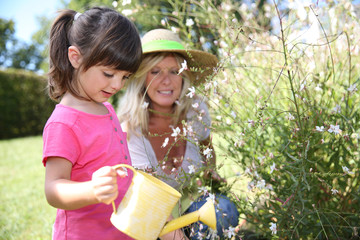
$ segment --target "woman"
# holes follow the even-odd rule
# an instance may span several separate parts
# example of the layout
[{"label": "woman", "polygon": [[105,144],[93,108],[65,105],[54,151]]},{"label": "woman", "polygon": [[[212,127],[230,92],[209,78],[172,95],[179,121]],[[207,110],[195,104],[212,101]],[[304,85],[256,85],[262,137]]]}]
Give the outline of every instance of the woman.
[{"label": "woman", "polygon": [[[190,188],[190,180],[193,175],[207,169],[204,175],[218,181],[223,181],[215,171],[215,155],[212,148],[210,136],[210,117],[204,98],[194,94],[195,86],[204,81],[206,76],[210,75],[217,64],[217,58],[213,55],[199,50],[185,50],[178,36],[171,31],[164,29],[155,29],[145,34],[142,39],[143,59],[138,71],[136,72],[120,102],[118,114],[124,130],[128,133],[129,148],[133,167],[150,172],[182,193],[183,197],[180,205],[176,210],[177,214],[182,214],[185,210],[190,211],[196,210],[205,202],[209,195],[204,194],[196,200],[199,190]],[[237,225],[239,215],[235,205],[224,196],[219,194],[216,198],[217,232],[220,237],[225,229]],[[188,234],[190,238],[198,239],[200,235],[207,236],[207,226],[203,226],[199,222],[192,225]],[[188,69],[197,69],[193,73]],[[174,235],[168,237],[173,240]],[[177,231],[178,236],[183,235]]]}]

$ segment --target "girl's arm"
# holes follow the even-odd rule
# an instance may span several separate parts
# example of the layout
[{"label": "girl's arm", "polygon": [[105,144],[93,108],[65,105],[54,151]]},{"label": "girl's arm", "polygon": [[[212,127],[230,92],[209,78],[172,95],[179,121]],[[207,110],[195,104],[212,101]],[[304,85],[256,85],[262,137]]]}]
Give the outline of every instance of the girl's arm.
[{"label": "girl's arm", "polygon": [[45,187],[45,193],[48,203],[53,207],[66,210],[72,210],[84,207],[93,204],[100,203],[104,203],[108,204],[115,200],[118,194],[117,187],[117,171],[109,166],[103,167],[93,173],[92,180],[85,182],[79,182],[71,181],[70,176],[72,167],[72,163],[64,158],[54,157],[49,157],[46,162]]}]

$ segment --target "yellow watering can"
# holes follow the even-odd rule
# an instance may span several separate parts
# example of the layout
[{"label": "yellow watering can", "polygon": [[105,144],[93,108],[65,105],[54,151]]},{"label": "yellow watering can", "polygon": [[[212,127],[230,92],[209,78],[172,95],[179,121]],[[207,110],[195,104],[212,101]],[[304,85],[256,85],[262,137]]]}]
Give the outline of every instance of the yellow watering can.
[{"label": "yellow watering can", "polygon": [[197,221],[201,221],[213,229],[216,230],[216,220],[215,209],[212,201],[208,201],[198,210],[182,216],[167,223],[166,222],[176,204],[182,195],[173,188],[160,180],[146,173],[140,171],[136,171],[133,167],[125,164],[120,164],[113,167],[115,169],[122,167],[128,168],[134,172],[132,182],[117,210],[114,202],[112,202],[113,210],[110,220],[116,228],[135,239],[148,240],[154,240],[170,232],[188,225]]}]

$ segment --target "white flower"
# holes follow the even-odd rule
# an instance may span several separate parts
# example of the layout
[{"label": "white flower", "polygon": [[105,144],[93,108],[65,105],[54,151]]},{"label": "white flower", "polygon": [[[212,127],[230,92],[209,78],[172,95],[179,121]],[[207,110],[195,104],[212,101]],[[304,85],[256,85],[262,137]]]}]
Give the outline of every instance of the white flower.
[{"label": "white flower", "polygon": [[256,182],[253,181],[249,182],[247,187],[248,187],[249,190],[253,190],[254,186],[255,188],[255,183]]},{"label": "white flower", "polygon": [[237,140],[234,144],[235,147],[243,147],[245,145],[245,141],[243,140]]},{"label": "white flower", "polygon": [[276,166],[274,162],[270,167],[270,175],[276,168]]},{"label": "white flower", "polygon": [[181,65],[181,68],[179,69],[178,76],[180,74],[185,70],[187,70],[187,62],[185,59],[184,61]]},{"label": "white flower", "polygon": [[161,19],[161,25],[165,26],[166,24],[166,19]]},{"label": "white flower", "polygon": [[195,166],[194,165],[190,165],[189,167],[188,165],[189,170],[189,174],[195,173]]},{"label": "white flower", "polygon": [[342,166],[343,171],[347,174],[354,174],[354,172],[349,171],[349,170],[346,166]]},{"label": "white flower", "polygon": [[300,86],[299,92],[300,91],[304,90],[306,85],[306,81],[304,81]]},{"label": "white flower", "polygon": [[339,113],[341,112],[341,106],[337,104],[333,109],[334,112]]},{"label": "white flower", "polygon": [[131,0],[123,0],[122,3],[123,7],[124,6],[128,4],[131,4]]},{"label": "white flower", "polygon": [[197,234],[197,236],[198,234],[197,239],[200,240],[204,239],[205,235],[206,234],[199,231]]},{"label": "white flower", "polygon": [[112,5],[115,9],[118,5],[118,2],[117,1],[113,1],[112,4]]},{"label": "white flower", "polygon": [[235,117],[236,119],[236,113],[234,111],[230,111],[232,112],[230,113],[234,119]]},{"label": "white flower", "polygon": [[263,179],[259,181],[258,181],[256,185],[256,187],[260,189],[264,189],[266,185],[266,183],[264,179]]},{"label": "white flower", "polygon": [[199,105],[198,103],[194,103],[193,105],[192,103],[192,107],[196,109],[200,106]]},{"label": "white flower", "polygon": [[331,189],[332,194],[334,195],[338,193],[339,191],[336,189]]},{"label": "white flower", "polygon": [[166,147],[169,141],[169,140],[168,136],[167,139],[166,137],[161,147],[164,148]]},{"label": "white flower", "polygon": [[276,234],[277,232],[277,228],[276,223],[271,222],[270,225],[271,225],[270,228],[271,232],[272,230],[272,234]]},{"label": "white flower", "polygon": [[144,102],[141,107],[141,108],[146,109],[148,108],[149,103],[145,101]]},{"label": "white flower", "polygon": [[189,18],[187,19],[186,20],[186,26],[190,26],[194,25],[194,23],[193,19]]},{"label": "white flower", "polygon": [[288,116],[284,117],[288,120],[295,120],[295,117],[290,113],[288,113]]},{"label": "white flower", "polygon": [[181,131],[179,127],[178,126],[175,130],[173,127],[173,133],[170,135],[173,137],[177,137],[180,133]]},{"label": "white flower", "polygon": [[251,174],[251,170],[247,167],[244,172],[244,175],[249,174]]},{"label": "white flower", "polygon": [[129,9],[124,9],[124,11],[123,9],[121,13],[125,16],[128,16],[132,14],[133,12],[133,10]]},{"label": "white flower", "polygon": [[255,124],[254,120],[248,119],[248,127],[253,127]]},{"label": "white flower", "polygon": [[187,89],[190,91],[188,94],[185,95],[191,98],[195,95],[195,88],[193,87]]},{"label": "white flower", "polygon": [[204,150],[203,153],[206,157],[207,158],[211,158],[212,156],[211,151],[212,153],[212,149],[208,148]]},{"label": "white flower", "polygon": [[236,235],[235,230],[237,228],[235,228],[231,226],[228,227],[230,228],[224,231],[226,234],[229,240],[230,239],[232,239],[230,238]]},{"label": "white flower", "polygon": [[203,193],[205,196],[208,192],[208,189],[204,186],[200,187],[199,186],[198,191],[199,193]]},{"label": "white flower", "polygon": [[317,84],[316,88],[315,86],[315,91],[319,91],[318,92],[322,91],[322,87],[321,89],[320,84]]},{"label": "white flower", "polygon": [[187,134],[187,130],[184,126],[183,128],[183,135],[186,136]]},{"label": "white flower", "polygon": [[356,86],[356,82],[355,84],[353,84],[348,88],[346,89],[351,93],[356,92],[358,90]]},{"label": "white flower", "polygon": [[209,197],[205,199],[207,200],[205,201],[207,201],[211,200],[214,204],[215,202],[215,194],[213,194],[209,193]]},{"label": "white flower", "polygon": [[324,126],[318,127],[320,126],[316,126],[316,131],[321,132],[325,131],[324,130]]},{"label": "white flower", "polygon": [[329,127],[328,132],[333,133],[336,135],[341,133],[342,130],[339,128],[339,125],[335,125],[334,127],[334,125],[330,125],[330,129]]},{"label": "white flower", "polygon": [[210,228],[209,227],[208,232],[209,232],[207,236],[206,235],[206,239],[213,240],[218,239],[217,236],[217,230],[214,230]]}]

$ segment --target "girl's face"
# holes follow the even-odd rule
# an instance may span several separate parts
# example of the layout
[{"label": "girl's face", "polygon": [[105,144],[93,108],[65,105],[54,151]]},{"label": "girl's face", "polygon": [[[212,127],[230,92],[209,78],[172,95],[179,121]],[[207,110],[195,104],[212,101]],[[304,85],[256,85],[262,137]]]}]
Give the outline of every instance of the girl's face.
[{"label": "girl's face", "polygon": [[87,71],[79,73],[79,85],[80,95],[85,98],[89,98],[95,102],[101,103],[106,101],[123,87],[125,81],[129,78],[130,74],[129,72],[121,70],[117,70],[106,66],[96,66],[98,65],[90,67]]},{"label": "girl's face", "polygon": [[171,112],[174,102],[179,99],[181,93],[182,87],[182,76],[178,75],[179,69],[179,65],[174,56],[170,55],[166,57],[148,72],[146,78],[146,83],[147,93],[151,100],[151,105],[154,110],[162,112]]}]

